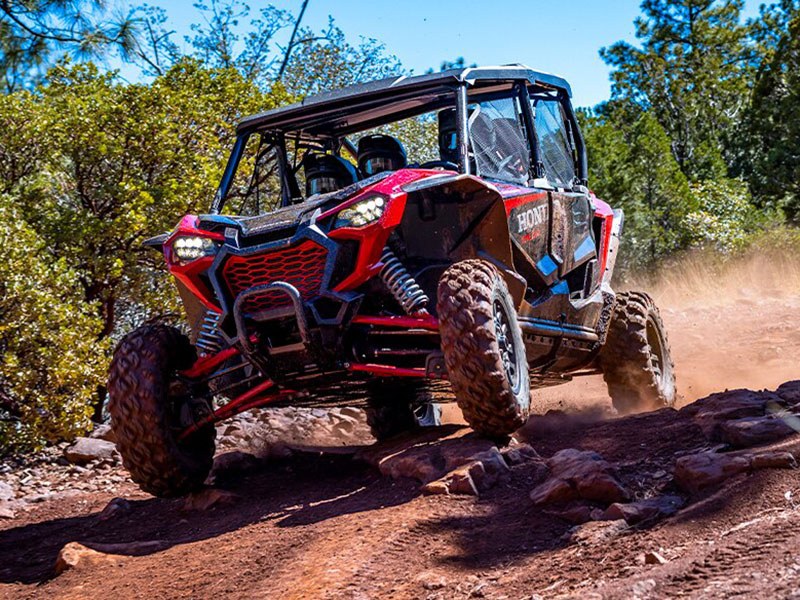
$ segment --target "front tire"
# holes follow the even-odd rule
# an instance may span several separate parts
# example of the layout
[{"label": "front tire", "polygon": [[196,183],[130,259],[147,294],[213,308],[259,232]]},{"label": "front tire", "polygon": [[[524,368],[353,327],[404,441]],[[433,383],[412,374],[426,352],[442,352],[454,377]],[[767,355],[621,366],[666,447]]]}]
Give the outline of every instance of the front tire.
[{"label": "front tire", "polygon": [[674,367],[664,326],[658,310],[652,298],[647,294],[640,292],[623,292],[616,295],[616,304],[610,323],[606,342],[599,354],[598,360],[614,406],[620,414],[625,414],[647,411],[674,405],[677,396]]},{"label": "front tire", "polygon": [[191,410],[192,399],[177,380],[175,371],[190,367],[195,359],[195,352],[187,337],[175,328],[163,325],[153,325],[138,328],[124,338],[117,347],[110,367],[108,380],[109,406],[118,450],[131,477],[144,491],[160,497],[172,497],[186,494],[202,486],[212,467],[216,432],[213,425],[206,426],[182,441],[177,440],[182,428],[182,411]]},{"label": "front tire", "polygon": [[500,438],[510,435],[526,422],[530,408],[530,386],[527,359],[514,304],[506,285],[499,273],[490,263],[480,260],[466,260],[453,265],[445,271],[439,282],[437,308],[440,325],[441,342],[450,381],[456,394],[457,402],[466,420],[474,430],[486,436]]}]

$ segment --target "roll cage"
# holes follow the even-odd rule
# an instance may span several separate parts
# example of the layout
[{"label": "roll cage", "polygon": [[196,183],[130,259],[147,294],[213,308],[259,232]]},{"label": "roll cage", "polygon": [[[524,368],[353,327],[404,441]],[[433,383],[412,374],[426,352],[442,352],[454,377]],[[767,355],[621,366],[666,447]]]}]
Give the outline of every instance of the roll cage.
[{"label": "roll cage", "polygon": [[291,166],[288,156],[287,141],[293,141],[296,147],[316,147],[339,154],[343,148],[354,157],[357,152],[346,135],[447,108],[456,108],[458,167],[461,174],[472,174],[468,122],[470,105],[501,98],[518,97],[523,123],[530,149],[530,174],[532,180],[542,180],[545,175],[530,98],[547,98],[557,100],[562,109],[574,149],[578,185],[587,185],[587,162],[584,142],[570,101],[571,91],[567,82],[559,77],[534,71],[522,65],[505,66],[459,69],[413,77],[393,78],[351,86],[340,90],[309,97],[298,103],[245,118],[237,127],[237,138],[210,210],[211,214],[219,214],[225,206],[236,171],[250,136],[259,133],[270,149],[275,150],[281,190],[280,206],[285,207],[302,198],[296,176],[297,166]]}]

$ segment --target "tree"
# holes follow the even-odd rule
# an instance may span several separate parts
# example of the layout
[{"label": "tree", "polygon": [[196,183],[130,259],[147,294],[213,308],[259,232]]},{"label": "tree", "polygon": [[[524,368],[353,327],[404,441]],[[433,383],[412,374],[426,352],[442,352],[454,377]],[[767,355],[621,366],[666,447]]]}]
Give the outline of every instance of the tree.
[{"label": "tree", "polygon": [[668,135],[652,114],[644,111],[631,126],[624,126],[615,113],[595,114],[582,112],[582,125],[589,155],[590,185],[599,197],[624,210],[626,220],[621,257],[625,266],[646,266],[680,249],[688,247],[692,240],[692,232],[687,228],[686,216],[696,208],[688,183],[672,154]]},{"label": "tree", "polygon": [[[17,187],[24,213],[57,257],[61,255],[76,272],[84,292],[85,301],[96,307],[103,321],[100,338],[113,334],[120,315],[137,320],[177,309],[171,288],[160,274],[163,258],[140,245],[145,238],[173,227],[181,214],[205,210],[210,203],[232,145],[235,123],[244,115],[285,102],[285,95],[264,96],[233,69],[206,70],[196,61],[184,60],[149,85],[122,85],[90,65],[63,65],[50,72],[49,83],[28,99],[38,116],[29,126],[41,127],[41,142],[48,152],[38,156],[36,146],[28,153],[18,152],[20,162],[29,160],[37,166]],[[20,129],[0,133],[0,147],[21,148],[17,138],[33,136],[23,123]]]},{"label": "tree", "polygon": [[744,0],[644,0],[641,5],[644,16],[636,19],[636,37],[642,41],[640,48],[621,41],[601,51],[601,57],[615,70],[612,74],[612,100],[621,100],[653,114],[669,136],[672,152],[683,173],[692,180],[724,176],[726,169],[725,137],[747,104],[753,57],[748,46],[748,28],[739,22]]},{"label": "tree", "polygon": [[774,45],[757,77],[750,106],[738,132],[741,145],[737,172],[748,179],[752,191],[760,206],[781,208],[794,223],[800,221],[800,155],[797,150],[797,141],[800,136],[800,10],[795,9],[785,29]]},{"label": "tree", "polygon": [[9,450],[32,449],[44,442],[54,442],[83,432],[89,424],[90,408],[97,387],[105,378],[105,355],[109,344],[96,341],[102,325],[90,304],[86,304],[75,273],[67,265],[67,261],[54,257],[44,241],[23,218],[13,198],[7,195],[0,195],[0,245],[3,249],[3,259],[0,263],[0,410],[0,455]]},{"label": "tree", "polygon": [[102,0],[0,0],[0,73],[6,93],[34,85],[40,81],[47,68],[53,63],[53,59],[68,53],[84,58],[101,56],[113,50],[119,50],[125,58],[136,44],[136,21],[129,17],[115,17],[109,15]]},{"label": "tree", "polygon": [[311,29],[301,28],[281,80],[290,93],[299,96],[308,95],[339,88],[356,83],[402,74],[401,64],[396,57],[387,53],[385,45],[372,38],[362,38],[358,46],[348,42],[343,31],[335,25],[331,17],[327,30],[321,34],[315,34]]}]

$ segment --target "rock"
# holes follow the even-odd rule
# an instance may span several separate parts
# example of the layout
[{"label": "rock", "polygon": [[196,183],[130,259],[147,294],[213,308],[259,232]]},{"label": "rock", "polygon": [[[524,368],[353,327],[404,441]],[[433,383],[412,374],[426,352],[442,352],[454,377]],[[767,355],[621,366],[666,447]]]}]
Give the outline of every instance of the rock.
[{"label": "rock", "polygon": [[9,484],[4,482],[0,482],[0,502],[5,501],[10,501],[15,499],[16,495],[13,487]]},{"label": "rock", "polygon": [[599,545],[606,544],[628,528],[627,523],[623,520],[617,520],[613,521],[591,521],[574,527],[565,534],[564,538],[570,542],[580,544]]},{"label": "rock", "polygon": [[459,467],[472,462],[479,461],[488,465],[487,471],[494,472],[508,469],[494,442],[478,437],[465,428],[457,426],[447,426],[427,429],[373,445],[358,452],[354,457],[380,469],[382,474],[394,478],[413,478],[424,484],[439,479]]},{"label": "rock", "polygon": [[436,480],[426,484],[422,486],[421,490],[424,494],[433,495],[447,495],[450,493],[450,489],[449,482],[442,480]]},{"label": "rock", "polygon": [[661,496],[630,503],[615,503],[610,505],[603,515],[604,520],[611,520],[624,519],[628,524],[633,525],[654,520],[675,514],[685,503],[680,496]]},{"label": "rock", "polygon": [[474,460],[451,471],[441,478],[423,486],[423,491],[432,494],[436,493],[461,494],[478,496],[480,492],[488,490],[495,485],[503,474],[509,470],[498,449],[494,449],[473,456]]},{"label": "rock", "polygon": [[655,551],[651,551],[644,554],[644,563],[649,565],[658,564],[662,565],[668,562],[662,555]]},{"label": "rock", "polygon": [[702,452],[681,457],[676,461],[674,475],[676,483],[683,489],[692,493],[716,486],[731,477],[746,471],[750,468],[750,457],[728,454],[720,454],[712,452]]},{"label": "rock", "polygon": [[720,429],[723,423],[732,420],[741,419],[747,417],[760,417],[765,415],[767,403],[781,400],[777,395],[769,392],[757,392],[741,389],[712,394],[681,409],[683,413],[689,414],[700,427],[707,438],[715,441],[720,439]]},{"label": "rock", "polygon": [[353,447],[364,445],[372,440],[363,410],[350,407],[338,408],[278,407],[240,415],[218,427],[219,438],[222,442],[219,447],[242,450],[251,453],[260,458],[276,455],[275,448],[284,454],[287,449],[312,449],[317,450],[337,448],[347,448],[354,453]]},{"label": "rock", "polygon": [[15,504],[7,501],[2,501],[4,502],[0,502],[0,519],[14,519],[16,515]]},{"label": "rock", "polygon": [[107,441],[114,443],[116,442],[116,437],[113,429],[111,423],[101,423],[96,426],[89,436],[92,438],[99,439]]},{"label": "rock", "polygon": [[121,516],[130,512],[131,508],[130,502],[122,498],[113,498],[100,513],[98,516],[99,521],[106,521]]},{"label": "rock", "polygon": [[751,468],[755,469],[774,468],[795,468],[797,464],[795,457],[789,452],[764,452],[753,455],[750,461]]},{"label": "rock", "polygon": [[121,560],[121,556],[99,552],[76,542],[70,542],[61,549],[58,555],[55,565],[55,574],[59,575],[68,570],[90,568],[94,568],[103,564],[115,563]]},{"label": "rock", "polygon": [[216,488],[207,487],[186,496],[183,501],[182,510],[187,511],[206,511],[219,506],[229,505],[235,503],[239,497],[234,493]]},{"label": "rock", "polygon": [[579,525],[592,520],[592,509],[589,505],[583,504],[576,504],[559,511],[549,511],[547,513],[564,520],[575,525]]},{"label": "rock", "polygon": [[530,495],[531,500],[537,505],[567,502],[577,498],[577,491],[570,483],[557,477],[553,477],[548,479],[533,490]]},{"label": "rock", "polygon": [[558,452],[546,462],[551,471],[550,478],[535,488],[531,493],[531,499],[537,504],[543,504],[568,501],[580,498],[605,503],[620,502],[628,499],[629,495],[616,478],[612,466],[595,452],[572,449],[566,449]]},{"label": "rock", "polygon": [[99,461],[108,460],[115,461],[118,455],[114,444],[106,440],[93,438],[79,437],[75,442],[65,450],[65,458],[75,464],[84,465],[94,461]]},{"label": "rock", "polygon": [[786,403],[791,406],[794,406],[800,403],[800,380],[787,382],[778,387],[775,393],[778,396]]},{"label": "rock", "polygon": [[721,440],[736,448],[743,448],[775,442],[790,435],[795,432],[786,422],[776,415],[747,417],[722,423],[719,428]]},{"label": "rock", "polygon": [[416,576],[416,580],[425,590],[436,590],[444,588],[448,585],[447,579],[443,576],[430,571],[425,571]]},{"label": "rock", "polygon": [[508,466],[514,466],[539,459],[541,458],[537,451],[529,444],[525,443],[521,443],[504,449],[501,452],[503,458]]}]

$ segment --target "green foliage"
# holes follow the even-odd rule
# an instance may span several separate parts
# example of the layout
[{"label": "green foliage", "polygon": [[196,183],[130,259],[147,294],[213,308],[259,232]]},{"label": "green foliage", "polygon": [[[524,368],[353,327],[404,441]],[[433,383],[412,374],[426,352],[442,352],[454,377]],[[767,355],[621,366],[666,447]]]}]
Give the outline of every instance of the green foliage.
[{"label": "green foliage", "polygon": [[752,100],[739,133],[742,144],[738,171],[748,180],[759,205],[782,209],[793,222],[800,220],[800,155],[797,151],[797,141],[800,137],[800,10],[795,12],[786,29],[775,45],[768,61],[757,77]]},{"label": "green foliage", "polygon": [[[0,149],[9,146],[8,155],[28,166],[29,176],[16,180],[26,219],[37,224],[38,231],[56,255],[65,257],[70,267],[76,269],[88,303],[96,303],[104,321],[103,336],[113,333],[119,312],[144,316],[176,310],[175,302],[164,302],[164,297],[173,298],[170,287],[153,285],[153,278],[162,258],[140,246],[142,241],[154,232],[170,229],[180,214],[204,210],[210,202],[233,140],[233,124],[244,115],[286,100],[281,93],[266,98],[233,69],[207,70],[196,61],[184,60],[149,85],[118,85],[110,74],[101,74],[93,65],[60,66],[50,73],[49,82],[36,96],[8,97],[0,101],[0,120],[11,119],[20,102],[38,118],[0,134]],[[22,142],[36,135],[40,141],[27,151]]]},{"label": "green foliage", "polygon": [[689,245],[691,241],[691,233],[686,227],[686,217],[697,207],[688,183],[672,154],[669,137],[652,114],[644,111],[630,127],[621,127],[615,116],[603,117],[584,114],[584,129],[590,168],[590,185],[599,196],[613,205],[624,210],[626,217],[621,254],[623,265],[635,265],[651,263]]},{"label": "green foliage", "polygon": [[25,220],[9,196],[3,194],[0,198],[0,246],[3,250],[0,266],[0,351],[2,355],[0,369],[0,454],[9,450],[34,448],[43,442],[52,442],[81,433],[88,426],[92,400],[105,376],[105,353],[109,344],[97,340],[103,325],[90,304],[83,302],[83,291],[76,283],[76,273],[68,267],[66,260],[54,257],[43,240]]},{"label": "green foliage", "polygon": [[636,35],[641,41],[641,48],[621,41],[601,51],[601,56],[614,70],[612,74],[612,99],[625,102],[653,114],[669,136],[673,153],[684,174],[692,180],[697,180],[725,176],[726,134],[746,105],[752,70],[751,54],[748,47],[748,28],[739,22],[744,0],[644,0],[641,5],[643,16],[635,20]]},{"label": "green foliage", "polygon": [[753,234],[778,223],[777,215],[760,211],[754,206],[746,183],[742,180],[722,178],[715,180],[708,180],[691,185],[691,191],[697,207],[686,216],[685,225],[689,232],[693,247],[711,247],[724,254],[730,254],[741,249],[749,242]]}]

